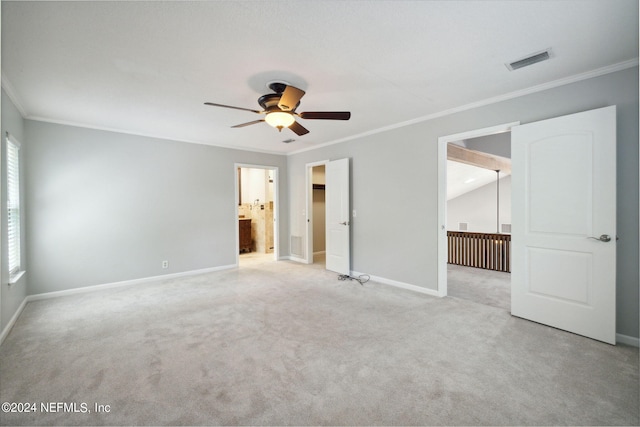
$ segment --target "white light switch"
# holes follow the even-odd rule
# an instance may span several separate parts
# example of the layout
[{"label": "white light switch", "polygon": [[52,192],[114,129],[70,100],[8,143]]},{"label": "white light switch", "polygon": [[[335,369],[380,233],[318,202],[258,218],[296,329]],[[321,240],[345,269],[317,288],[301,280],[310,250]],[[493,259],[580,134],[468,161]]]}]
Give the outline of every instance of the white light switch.
[{"label": "white light switch", "polygon": [[354,209],[352,213],[352,217],[354,217],[355,219],[356,215],[356,210]]}]

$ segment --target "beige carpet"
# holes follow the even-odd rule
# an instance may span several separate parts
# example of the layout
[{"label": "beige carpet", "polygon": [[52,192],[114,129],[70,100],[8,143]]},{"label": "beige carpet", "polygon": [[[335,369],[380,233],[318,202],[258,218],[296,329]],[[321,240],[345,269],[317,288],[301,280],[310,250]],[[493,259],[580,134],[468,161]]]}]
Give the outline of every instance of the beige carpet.
[{"label": "beige carpet", "polygon": [[482,269],[448,264],[447,267],[447,290],[448,296],[459,298],[502,309],[509,312],[511,311],[511,274],[503,272]]},{"label": "beige carpet", "polygon": [[[337,281],[337,276],[318,267],[287,262],[256,262],[240,269],[30,303],[0,349],[0,402],[36,402],[36,413],[0,413],[1,425],[639,425],[638,349],[622,345],[612,346],[513,317],[503,310],[454,298],[439,299],[370,282]],[[42,413],[41,402],[68,404],[59,412]],[[95,404],[109,406],[109,412],[95,412]],[[75,404],[78,412],[64,412]]]}]

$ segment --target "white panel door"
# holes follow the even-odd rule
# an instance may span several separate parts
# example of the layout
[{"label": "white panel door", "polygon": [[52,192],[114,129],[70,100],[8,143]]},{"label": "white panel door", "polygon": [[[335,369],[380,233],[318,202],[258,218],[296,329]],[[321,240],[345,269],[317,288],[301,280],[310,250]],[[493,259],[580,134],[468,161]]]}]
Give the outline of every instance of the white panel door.
[{"label": "white panel door", "polygon": [[325,178],[326,182],[325,193],[326,215],[326,269],[350,276],[350,220],[349,189],[350,185],[349,174],[349,158],[334,161],[328,162],[325,169]]},{"label": "white panel door", "polygon": [[511,310],[514,315],[615,345],[616,290],[616,110],[613,106],[514,127],[512,131],[512,248],[513,252]]}]

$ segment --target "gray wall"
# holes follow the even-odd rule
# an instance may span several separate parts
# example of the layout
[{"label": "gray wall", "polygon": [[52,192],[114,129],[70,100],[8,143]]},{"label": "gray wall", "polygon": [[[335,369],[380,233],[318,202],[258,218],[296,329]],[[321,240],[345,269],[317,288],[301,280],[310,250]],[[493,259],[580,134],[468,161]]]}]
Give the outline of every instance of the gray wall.
[{"label": "gray wall", "polygon": [[351,157],[352,177],[351,187],[352,209],[357,209],[357,217],[352,219],[352,270],[435,290],[437,286],[438,231],[437,208],[438,173],[437,169],[437,142],[439,137],[516,121],[527,123],[611,105],[618,105],[617,196],[618,253],[617,266],[617,332],[632,337],[639,337],[638,301],[638,67],[629,69],[547,90],[373,135],[289,156],[289,172],[291,215],[291,235],[304,236],[305,191],[304,186],[305,163]]},{"label": "gray wall", "polygon": [[21,261],[23,270],[27,267],[26,252],[26,246],[25,213],[26,209],[25,196],[25,158],[24,154],[29,148],[24,136],[24,121],[21,115],[4,91],[2,89],[1,100],[1,127],[0,160],[0,172],[2,184],[0,190],[0,204],[1,248],[0,253],[2,253],[1,262],[2,277],[0,279],[0,332],[3,330],[17,311],[27,294],[27,287],[28,275],[23,275],[18,282],[9,286],[8,263],[7,252],[7,217],[6,194],[7,189],[6,168],[6,131],[11,134],[21,143],[21,194],[22,198],[21,237],[21,248],[22,254]]},{"label": "gray wall", "polygon": [[[29,120],[25,120],[25,132],[30,146],[26,156],[27,172],[27,214],[29,277],[29,295],[236,264],[236,231],[237,225],[234,181],[236,174],[234,163],[261,164],[280,168],[280,254],[289,254],[288,241],[287,167],[286,157],[88,129]],[[169,269],[161,269],[162,260],[169,260]]]},{"label": "gray wall", "polygon": [[496,155],[507,158],[511,158],[511,137],[510,133],[499,133],[501,134],[496,134],[464,140],[464,146],[471,150],[483,152]]},{"label": "gray wall", "polygon": [[[2,325],[3,329],[26,295],[59,290],[232,264],[235,260],[234,163],[263,164],[280,167],[280,255],[289,254],[287,223],[292,236],[304,236],[305,184],[305,163],[351,157],[352,206],[359,214],[352,221],[352,270],[437,290],[437,137],[515,121],[526,123],[611,105],[618,105],[618,215],[617,306],[618,333],[638,338],[638,76],[638,67],[611,74],[299,154],[283,157],[23,120],[3,92],[2,97],[2,132],[9,131],[23,144],[26,225],[26,276],[19,285],[8,288],[2,276]],[[6,229],[5,184],[2,188],[2,225]],[[169,270],[160,269],[160,260],[169,259]],[[3,231],[2,244],[6,249],[6,237]]]}]

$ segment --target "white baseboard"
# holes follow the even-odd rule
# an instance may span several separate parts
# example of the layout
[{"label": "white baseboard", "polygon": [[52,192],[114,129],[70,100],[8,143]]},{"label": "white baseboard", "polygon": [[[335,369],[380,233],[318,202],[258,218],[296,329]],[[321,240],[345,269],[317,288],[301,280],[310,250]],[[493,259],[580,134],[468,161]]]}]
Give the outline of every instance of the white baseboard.
[{"label": "white baseboard", "polygon": [[8,335],[14,325],[28,302],[59,297],[91,292],[120,287],[129,286],[157,281],[196,275],[229,269],[238,267],[234,264],[222,266],[170,274],[143,278],[124,281],[70,289],[61,291],[56,291],[30,295],[25,298],[16,312],[4,329],[0,335],[0,346]]},{"label": "white baseboard", "polygon": [[1,346],[5,339],[9,334],[9,333],[24,309],[28,301],[28,297],[25,297],[21,304],[5,327],[0,335],[0,344]]},{"label": "white baseboard", "polygon": [[78,294],[97,291],[125,286],[129,286],[157,281],[197,275],[218,271],[229,269],[238,267],[235,264],[189,271],[149,277],[97,285],[90,286],[59,291],[49,292],[31,295],[27,297],[27,301],[34,301]]},{"label": "white baseboard", "polygon": [[370,280],[380,283],[424,294],[436,297],[440,297],[438,291],[402,282],[398,281],[377,276],[370,275],[363,273],[352,271],[351,274],[354,278],[364,274],[370,276]]},{"label": "white baseboard", "polygon": [[286,257],[286,259],[297,262],[301,263],[308,264],[307,260],[306,259],[295,256],[288,256],[290,257]]},{"label": "white baseboard", "polygon": [[640,347],[640,338],[633,337],[621,334],[616,334],[616,343],[624,344],[629,345],[635,347]]},{"label": "white baseboard", "polygon": [[[384,284],[421,293],[437,297],[441,297],[437,290],[429,289],[406,283],[384,278],[377,276],[369,275],[371,280]],[[633,337],[617,333],[616,336],[616,344],[623,344],[640,348],[640,338]],[[357,277],[367,273],[363,273],[352,271],[350,276]]]},{"label": "white baseboard", "polygon": [[[77,294],[91,292],[118,287],[129,286],[156,281],[202,274],[229,269],[236,268],[237,264],[229,265],[164,275],[111,283],[91,286],[60,291],[50,292],[26,296],[20,306],[0,334],[0,346],[2,344],[22,313],[25,307],[28,302]],[[437,290],[433,290],[410,284],[373,275],[369,275],[371,280],[380,283],[436,297],[440,297]],[[633,337],[621,334],[616,334],[616,342],[636,347],[640,347],[640,338]],[[306,263],[305,259],[292,256],[279,257],[282,260],[290,260],[302,263]],[[367,273],[352,271],[351,276],[356,277]]]}]

